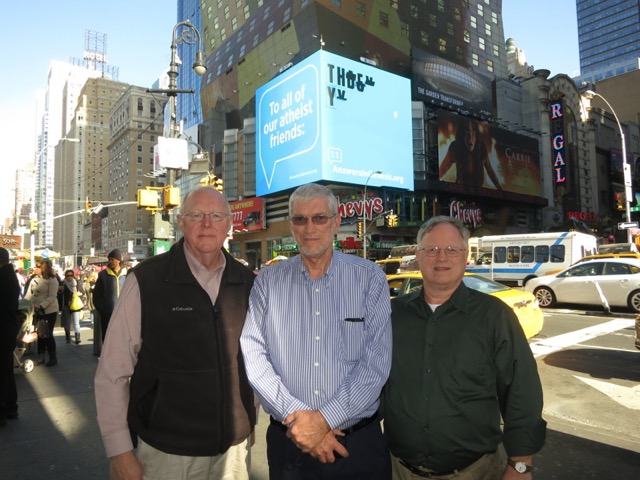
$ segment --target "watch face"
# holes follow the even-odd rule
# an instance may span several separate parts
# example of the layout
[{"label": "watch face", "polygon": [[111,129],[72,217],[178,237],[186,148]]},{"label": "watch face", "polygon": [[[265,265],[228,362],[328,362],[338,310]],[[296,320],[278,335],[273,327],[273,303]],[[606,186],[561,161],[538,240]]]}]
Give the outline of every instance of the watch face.
[{"label": "watch face", "polygon": [[515,470],[520,473],[525,473],[527,470],[527,465],[523,462],[516,462],[514,466]]}]

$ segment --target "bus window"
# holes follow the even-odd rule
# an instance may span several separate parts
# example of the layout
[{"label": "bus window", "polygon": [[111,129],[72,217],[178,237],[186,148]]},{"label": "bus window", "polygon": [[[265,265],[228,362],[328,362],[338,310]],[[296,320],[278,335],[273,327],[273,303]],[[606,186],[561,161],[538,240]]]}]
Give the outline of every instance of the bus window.
[{"label": "bus window", "polygon": [[505,263],[506,259],[506,248],[504,247],[496,247],[494,250],[494,255],[493,262],[496,263]]},{"label": "bus window", "polygon": [[520,248],[518,247],[507,247],[507,262],[510,263],[518,263],[520,260]]},{"label": "bus window", "polygon": [[534,247],[532,246],[523,246],[521,249],[521,262],[524,263],[533,263],[534,259]]},{"label": "bus window", "polygon": [[536,263],[545,263],[549,261],[549,246],[547,245],[539,245],[535,247],[535,257]]},{"label": "bus window", "polygon": [[552,245],[550,249],[551,261],[553,263],[563,263],[565,260],[565,245]]}]

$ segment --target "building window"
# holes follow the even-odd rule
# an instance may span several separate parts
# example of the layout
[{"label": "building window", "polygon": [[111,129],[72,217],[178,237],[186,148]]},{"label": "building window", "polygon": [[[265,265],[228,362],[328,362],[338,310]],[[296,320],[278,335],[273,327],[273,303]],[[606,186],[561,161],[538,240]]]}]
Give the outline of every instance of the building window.
[{"label": "building window", "polygon": [[331,2],[334,7],[336,7],[340,8],[342,5],[342,1],[340,0],[332,0]]},{"label": "building window", "polygon": [[432,27],[437,28],[437,18],[435,14],[429,14],[429,25]]},{"label": "building window", "polygon": [[366,6],[363,2],[359,1],[356,1],[356,15],[359,17],[365,17],[366,15]]},{"label": "building window", "polygon": [[410,4],[410,16],[416,19],[418,18],[418,9],[417,5]]},{"label": "building window", "polygon": [[423,45],[428,46],[429,44],[429,39],[428,34],[426,31],[422,30],[420,32],[420,40]]},{"label": "building window", "polygon": [[470,33],[469,31],[465,29],[463,33],[463,38],[466,43],[470,43]]},{"label": "building window", "polygon": [[482,50],[485,50],[485,39],[483,38],[479,38],[478,40],[479,44],[479,48]]},{"label": "building window", "polygon": [[493,72],[494,70],[494,64],[492,60],[487,60],[487,69],[489,72]]},{"label": "building window", "polygon": [[137,150],[138,152],[142,152],[143,150],[143,149],[142,145],[137,145]]},{"label": "building window", "polygon": [[138,98],[137,103],[137,108],[138,112],[142,112],[143,110],[143,100],[140,98]]},{"label": "building window", "polygon": [[449,22],[447,22],[447,31],[448,35],[453,36],[454,34],[454,28],[453,23]]},{"label": "building window", "polygon": [[471,15],[470,16],[470,25],[473,29],[477,29],[477,20],[475,16]]},{"label": "building window", "polygon": [[398,10],[398,0],[390,0],[390,7],[394,9]]},{"label": "building window", "polygon": [[492,23],[496,24],[497,26],[498,22],[498,14],[496,12],[492,12],[491,15],[491,19]]},{"label": "building window", "polygon": [[493,54],[495,57],[499,57],[500,55],[500,50],[499,46],[494,44],[493,47]]},{"label": "building window", "polygon": [[459,7],[455,7],[454,10],[454,16],[455,20],[460,21],[461,21],[462,18],[460,9]]},{"label": "building window", "polygon": [[456,53],[455,53],[457,61],[463,61],[463,52],[462,47],[458,46],[456,46]]},{"label": "building window", "polygon": [[384,27],[388,28],[389,26],[389,18],[388,14],[384,12],[380,12],[379,17],[379,24]]},{"label": "building window", "polygon": [[438,48],[441,53],[446,53],[447,41],[444,39],[440,38],[438,42]]},{"label": "building window", "polygon": [[482,4],[478,4],[477,6],[477,10],[478,16],[483,17],[484,13],[483,7],[484,8]]},{"label": "building window", "polygon": [[490,37],[492,35],[492,31],[491,24],[487,23],[486,25],[485,23],[485,34]]},{"label": "building window", "polygon": [[438,0],[437,4],[437,8],[439,12],[444,12],[445,10],[444,0]]},{"label": "building window", "polygon": [[143,162],[143,158],[139,156],[137,158],[137,162],[138,164],[142,164]]},{"label": "building window", "polygon": [[409,37],[409,26],[407,23],[403,22],[401,22],[401,35],[407,37]]},{"label": "building window", "polygon": [[475,53],[473,53],[472,56],[472,64],[477,67],[478,65],[479,67],[479,58],[477,54]]}]

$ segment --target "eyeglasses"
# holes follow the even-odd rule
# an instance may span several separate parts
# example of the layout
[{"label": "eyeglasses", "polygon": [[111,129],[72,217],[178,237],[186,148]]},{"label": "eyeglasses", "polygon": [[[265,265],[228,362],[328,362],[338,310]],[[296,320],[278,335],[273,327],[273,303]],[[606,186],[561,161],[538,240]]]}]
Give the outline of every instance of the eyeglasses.
[{"label": "eyeglasses", "polygon": [[303,226],[307,224],[309,219],[311,220],[313,224],[318,225],[323,225],[327,223],[331,219],[335,218],[336,216],[335,214],[331,216],[324,215],[315,215],[311,217],[300,216],[296,216],[290,217],[291,223],[296,226]]},{"label": "eyeglasses", "polygon": [[458,257],[461,252],[466,252],[466,249],[451,246],[443,247],[431,246],[417,249],[418,252],[422,251],[427,256],[431,257],[435,257],[439,255],[441,251],[444,252],[447,257]]},{"label": "eyeglasses", "polygon": [[74,275],[72,274],[66,274],[65,277],[74,277]]},{"label": "eyeglasses", "polygon": [[231,215],[223,212],[216,212],[206,213],[195,211],[193,212],[185,213],[181,215],[187,219],[192,222],[202,222],[205,217],[209,217],[211,221],[216,223],[220,222],[232,216]]}]

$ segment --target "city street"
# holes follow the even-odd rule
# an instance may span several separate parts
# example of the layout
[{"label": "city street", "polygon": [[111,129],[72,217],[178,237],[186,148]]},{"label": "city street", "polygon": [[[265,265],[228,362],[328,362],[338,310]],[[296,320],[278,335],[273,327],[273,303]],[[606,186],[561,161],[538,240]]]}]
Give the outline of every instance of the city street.
[{"label": "city street", "polygon": [[[640,461],[640,398],[640,353],[633,346],[632,316],[628,314],[599,315],[577,310],[545,310],[545,327],[542,333],[531,341],[541,375],[545,392],[545,417],[549,425],[547,443],[535,460],[535,479],[604,478],[614,480],[629,480],[637,478]],[[108,478],[108,468],[95,418],[93,378],[98,359],[93,353],[91,323],[86,319],[83,323],[82,342],[79,346],[65,344],[62,329],[56,329],[59,363],[56,367],[37,366],[31,374],[16,370],[21,416],[0,430],[0,469],[3,478],[20,479],[60,479],[79,480]],[[264,438],[268,417],[262,412],[258,426],[252,464],[252,480],[268,479]]]}]

